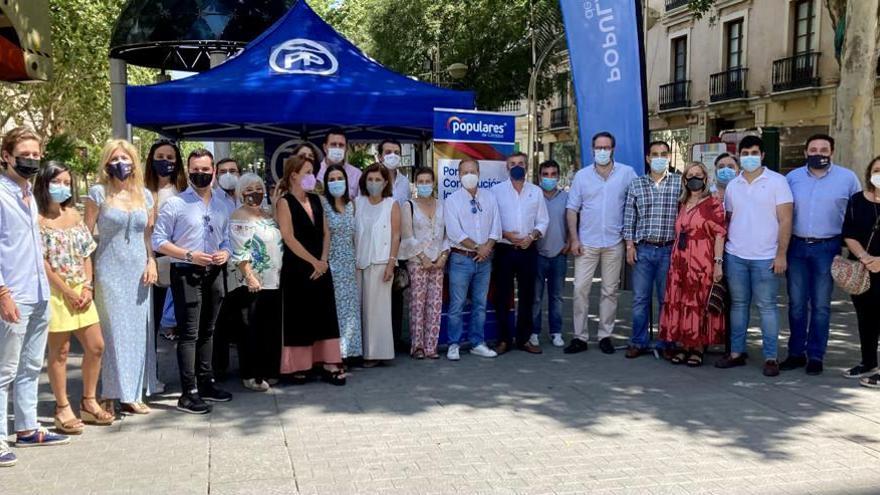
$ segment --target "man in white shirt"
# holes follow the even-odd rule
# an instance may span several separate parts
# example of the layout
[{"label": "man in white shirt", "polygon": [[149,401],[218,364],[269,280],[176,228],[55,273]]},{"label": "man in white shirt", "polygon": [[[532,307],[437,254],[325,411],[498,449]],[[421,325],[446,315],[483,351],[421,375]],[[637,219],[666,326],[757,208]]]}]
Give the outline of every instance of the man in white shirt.
[{"label": "man in white shirt", "polygon": [[507,157],[507,168],[511,178],[492,187],[500,212],[502,237],[496,246],[493,264],[493,271],[495,283],[495,306],[499,331],[499,342],[495,350],[499,355],[507,352],[514,344],[510,313],[515,281],[518,291],[518,306],[516,314],[516,337],[515,344],[518,349],[534,354],[541,354],[541,348],[529,341],[533,322],[533,306],[537,265],[537,249],[534,242],[545,235],[549,222],[548,212],[541,189],[526,180],[527,154],[519,152]]},{"label": "man in white shirt", "polygon": [[778,376],[777,349],[779,328],[777,304],[779,277],[785,274],[787,267],[787,252],[792,229],[793,195],[785,177],[763,166],[764,148],[762,140],[756,136],[746,136],[739,145],[742,174],[730,182],[725,192],[725,207],[730,219],[723,263],[731,297],[730,320],[731,353],[716,362],[716,367],[725,369],[745,365],[746,339],[750,316],[750,307],[753,298],[760,314],[763,341],[764,376]]},{"label": "man in white shirt", "polygon": [[321,162],[319,171],[316,176],[317,182],[323,182],[323,178],[325,174],[327,167],[334,164],[343,164],[348,180],[349,197],[352,199],[359,194],[359,183],[362,172],[356,167],[346,162],[347,139],[344,130],[340,128],[334,128],[327,132],[323,146],[325,157]]},{"label": "man in white shirt", "polygon": [[611,341],[616,316],[620,275],[624,257],[623,224],[625,201],[628,188],[637,176],[633,168],[628,165],[614,161],[613,154],[616,143],[614,136],[607,132],[599,132],[592,139],[594,163],[577,172],[570,188],[566,216],[575,268],[574,295],[574,337],[564,352],[570,354],[587,351],[588,331],[589,297],[593,277],[597,268],[601,266],[601,291],[598,334],[600,350],[607,354],[615,353],[615,348]]},{"label": "man in white shirt", "polygon": [[494,358],[498,354],[486,346],[484,336],[484,326],[486,314],[486,305],[491,274],[492,252],[496,242],[501,238],[501,221],[496,200],[491,191],[479,188],[479,163],[472,159],[466,159],[459,162],[458,171],[462,187],[447,198],[444,205],[444,214],[447,234],[451,247],[449,262],[449,292],[448,325],[447,329],[449,345],[447,356],[449,360],[456,361],[460,359],[459,346],[463,330],[462,312],[470,289],[471,308],[469,338],[472,345],[471,353],[481,357]]}]

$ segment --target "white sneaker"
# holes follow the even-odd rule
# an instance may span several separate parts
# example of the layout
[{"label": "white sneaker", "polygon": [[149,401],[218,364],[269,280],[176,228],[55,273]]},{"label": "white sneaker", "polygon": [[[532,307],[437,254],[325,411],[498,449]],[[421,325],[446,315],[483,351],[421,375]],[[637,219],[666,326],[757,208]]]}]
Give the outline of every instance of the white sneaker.
[{"label": "white sneaker", "polygon": [[481,343],[470,350],[471,354],[481,357],[489,358],[493,358],[497,357],[497,353],[487,347],[485,343]]},{"label": "white sneaker", "polygon": [[563,347],[565,346],[565,342],[562,336],[562,335],[557,333],[552,335],[552,345],[555,347]]},{"label": "white sneaker", "polygon": [[456,361],[460,360],[460,353],[458,344],[451,344],[448,348],[447,355],[447,359],[451,361]]},{"label": "white sneaker", "polygon": [[533,346],[540,346],[538,335],[534,334],[532,334],[529,339],[529,344]]},{"label": "white sneaker", "polygon": [[242,382],[243,387],[249,390],[259,392],[264,392],[269,390],[269,384],[263,381],[258,382],[254,379],[243,379]]}]

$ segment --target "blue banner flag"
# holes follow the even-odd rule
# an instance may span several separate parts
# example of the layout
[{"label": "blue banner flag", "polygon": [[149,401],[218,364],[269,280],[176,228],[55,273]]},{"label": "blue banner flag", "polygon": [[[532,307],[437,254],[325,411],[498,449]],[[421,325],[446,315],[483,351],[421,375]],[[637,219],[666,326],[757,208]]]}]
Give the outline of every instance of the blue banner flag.
[{"label": "blue banner flag", "polygon": [[593,162],[591,140],[595,133],[606,130],[616,137],[615,160],[632,166],[638,174],[644,173],[644,161],[647,130],[643,54],[641,36],[640,0],[560,0],[564,20],[577,104],[582,167]]}]

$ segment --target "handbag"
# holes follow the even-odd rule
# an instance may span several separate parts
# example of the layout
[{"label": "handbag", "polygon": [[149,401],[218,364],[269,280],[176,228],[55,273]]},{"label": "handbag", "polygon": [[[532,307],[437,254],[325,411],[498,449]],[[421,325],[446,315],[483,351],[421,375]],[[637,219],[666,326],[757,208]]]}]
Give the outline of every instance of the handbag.
[{"label": "handbag", "polygon": [[409,287],[411,282],[408,270],[404,267],[399,266],[395,266],[394,271],[394,275],[392,285],[393,290],[397,291],[401,291]]},{"label": "handbag", "polygon": [[[836,255],[832,262],[831,269],[831,274],[834,281],[843,291],[851,295],[859,295],[869,291],[871,284],[869,271],[861,261],[848,259],[840,255]],[[872,242],[877,231],[880,226],[880,218],[878,216],[865,249],[866,253],[870,249]]]},{"label": "handbag", "polygon": [[726,314],[728,305],[728,290],[726,285],[723,280],[722,281],[713,283],[709,293],[707,305],[708,312],[715,314],[723,315]]}]

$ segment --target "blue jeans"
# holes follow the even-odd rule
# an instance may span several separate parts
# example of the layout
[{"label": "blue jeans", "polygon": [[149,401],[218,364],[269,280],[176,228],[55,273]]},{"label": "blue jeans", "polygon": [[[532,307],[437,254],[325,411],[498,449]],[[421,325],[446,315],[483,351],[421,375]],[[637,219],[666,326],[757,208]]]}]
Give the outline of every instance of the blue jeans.
[{"label": "blue jeans", "polygon": [[476,262],[473,258],[453,252],[449,259],[449,288],[448,327],[447,333],[449,344],[458,344],[461,340],[463,329],[463,320],[462,315],[469,291],[471,306],[469,337],[470,342],[475,346],[484,342],[484,327],[486,316],[486,306],[492,267],[491,258],[481,262]]},{"label": "blue jeans", "polygon": [[638,348],[645,348],[649,345],[648,327],[652,309],[652,291],[656,291],[658,303],[658,310],[662,310],[665,295],[666,281],[669,268],[672,250],[672,246],[659,247],[647,244],[636,245],[637,261],[633,267],[632,276],[633,287],[632,316],[633,321],[631,345]]},{"label": "blue jeans", "polygon": [[779,326],[776,302],[778,294],[778,280],[772,269],[773,260],[748,260],[725,253],[724,268],[727,279],[731,301],[731,352],[741,354],[746,352],[747,331],[750,319],[750,307],[753,299],[759,311],[763,341],[763,356],[765,360],[777,360],[777,346]]},{"label": "blue jeans", "polygon": [[2,411],[0,418],[0,440],[5,440],[8,434],[7,421],[7,406],[9,387],[14,383],[14,395],[13,400],[15,420],[15,432],[34,430],[39,426],[37,419],[38,385],[47,341],[49,314],[48,302],[44,301],[36,304],[17,304],[21,319],[17,323],[13,324],[0,320],[0,404]]},{"label": "blue jeans", "polygon": [[555,257],[538,256],[533,308],[533,334],[538,336],[541,332],[542,322],[542,307],[545,283],[547,288],[548,302],[548,321],[550,335],[562,333],[562,294],[567,268],[567,255],[560,254]]},{"label": "blue jeans", "polygon": [[806,355],[809,360],[823,361],[829,335],[831,300],[833,289],[833,280],[831,274],[832,259],[841,252],[841,237],[836,237],[824,242],[809,244],[799,238],[793,237],[788,252],[788,273],[787,282],[789,301],[789,315],[790,335],[788,346],[789,356],[800,357]]}]

